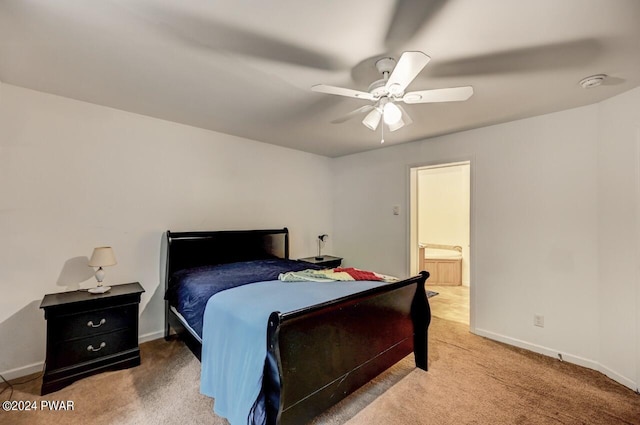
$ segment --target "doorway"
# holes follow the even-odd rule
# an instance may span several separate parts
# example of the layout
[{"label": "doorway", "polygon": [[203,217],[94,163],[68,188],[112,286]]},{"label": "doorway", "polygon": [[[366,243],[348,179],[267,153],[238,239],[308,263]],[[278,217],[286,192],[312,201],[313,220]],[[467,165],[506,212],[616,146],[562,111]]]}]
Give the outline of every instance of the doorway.
[{"label": "doorway", "polygon": [[470,251],[471,223],[471,161],[466,161],[415,167],[411,169],[411,175],[410,266],[413,275],[422,270],[427,270],[431,275],[427,282],[427,290],[438,292],[438,296],[430,299],[433,316],[470,325],[471,285],[471,255]]}]

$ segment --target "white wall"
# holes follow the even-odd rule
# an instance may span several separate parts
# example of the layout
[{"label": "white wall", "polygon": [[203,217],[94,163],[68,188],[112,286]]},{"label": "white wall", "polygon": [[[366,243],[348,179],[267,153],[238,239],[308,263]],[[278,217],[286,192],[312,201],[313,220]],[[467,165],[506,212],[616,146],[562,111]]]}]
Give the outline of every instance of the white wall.
[{"label": "white wall", "polygon": [[[471,255],[475,256],[472,266],[472,330],[482,335],[552,356],[561,353],[566,360],[599,370],[636,391],[640,383],[640,87],[599,104],[340,158],[332,162],[335,179],[334,214],[335,249],[352,264],[400,275],[407,273],[408,215],[391,216],[391,204],[408,205],[408,166],[471,160],[472,193]],[[545,315],[545,328],[533,327],[533,314]]]},{"label": "white wall", "polygon": [[418,221],[417,226],[419,235],[418,240],[422,243],[430,243],[450,245],[457,245],[462,247],[462,284],[469,286],[469,271],[470,199],[470,168],[468,164],[427,168],[418,170],[417,176],[418,186]]},{"label": "white wall", "polygon": [[[395,204],[408,206],[409,166],[471,160],[472,192],[472,229],[471,238],[472,274],[472,326],[476,333],[555,356],[559,352],[568,360],[591,367],[597,367],[599,348],[598,221],[597,183],[598,179],[598,106],[594,105],[542,116],[339,158],[332,162],[334,178],[334,249],[351,264],[401,276],[408,273],[408,214],[394,216],[390,207]],[[545,328],[533,327],[533,314],[545,315]]]},{"label": "white wall", "polygon": [[[45,323],[39,304],[44,294],[94,285],[91,269],[85,264],[95,246],[112,245],[119,264],[107,269],[105,283],[140,282],[146,290],[141,303],[140,333],[147,338],[159,337],[163,326],[163,289],[159,281],[161,264],[160,243],[164,231],[289,227],[291,234],[291,256],[298,257],[315,254],[317,234],[333,234],[331,211],[331,177],[327,158],[28,90],[0,83],[0,292],[0,374],[12,377],[37,370],[44,359]],[[325,252],[332,252],[330,238]]]},{"label": "white wall", "polygon": [[600,301],[601,320],[600,325],[600,360],[606,374],[637,390],[640,380],[640,209],[640,89],[636,89],[600,103],[599,108],[601,127],[599,137],[599,183],[597,188],[599,200],[599,230],[600,266],[598,275],[600,284],[598,297]]},{"label": "white wall", "polygon": [[[141,334],[147,338],[160,336],[163,322],[160,245],[163,230],[289,227],[292,234],[292,258],[314,254],[317,234],[331,234],[325,252],[343,256],[348,264],[406,277],[409,269],[408,187],[410,166],[471,160],[472,192],[472,327],[477,333],[550,355],[561,353],[570,361],[599,369],[634,389],[640,381],[640,225],[638,221],[640,198],[640,88],[595,105],[330,160],[326,158],[19,88],[0,83],[0,291],[0,373],[11,377],[37,370],[44,358],[44,320],[38,307],[43,294],[94,285],[85,261],[94,246],[113,245],[120,264],[107,269],[107,283],[140,281],[146,289],[141,306]],[[533,328],[533,314],[545,315],[545,328]],[[401,215],[393,215],[392,206],[402,205]]]}]

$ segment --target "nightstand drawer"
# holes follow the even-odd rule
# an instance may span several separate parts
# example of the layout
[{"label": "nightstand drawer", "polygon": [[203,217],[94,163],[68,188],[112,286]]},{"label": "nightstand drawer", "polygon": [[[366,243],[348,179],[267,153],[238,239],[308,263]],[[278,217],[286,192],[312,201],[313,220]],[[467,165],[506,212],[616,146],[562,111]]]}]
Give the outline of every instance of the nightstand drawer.
[{"label": "nightstand drawer", "polygon": [[129,327],[135,322],[138,311],[138,305],[135,304],[121,306],[97,310],[76,314],[58,316],[50,319],[51,323],[50,328],[52,332],[49,336],[50,342],[56,344],[73,339],[86,337],[111,332]]},{"label": "nightstand drawer", "polygon": [[60,345],[57,350],[53,351],[51,357],[47,359],[47,369],[56,369],[84,362],[91,361],[113,354],[138,347],[137,334],[135,329],[124,329],[119,331],[68,341]]}]

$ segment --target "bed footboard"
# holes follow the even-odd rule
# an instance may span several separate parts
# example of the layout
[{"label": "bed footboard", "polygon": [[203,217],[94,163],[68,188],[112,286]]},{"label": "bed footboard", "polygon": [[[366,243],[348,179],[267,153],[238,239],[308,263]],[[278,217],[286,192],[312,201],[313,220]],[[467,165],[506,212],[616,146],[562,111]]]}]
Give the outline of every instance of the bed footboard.
[{"label": "bed footboard", "polygon": [[431,315],[424,285],[429,274],[423,271],[419,276],[316,306],[288,313],[274,312],[269,319],[267,339],[268,351],[263,382],[267,413],[267,424],[299,424],[307,422],[357,389],[413,351],[417,367],[427,370],[427,338]]}]

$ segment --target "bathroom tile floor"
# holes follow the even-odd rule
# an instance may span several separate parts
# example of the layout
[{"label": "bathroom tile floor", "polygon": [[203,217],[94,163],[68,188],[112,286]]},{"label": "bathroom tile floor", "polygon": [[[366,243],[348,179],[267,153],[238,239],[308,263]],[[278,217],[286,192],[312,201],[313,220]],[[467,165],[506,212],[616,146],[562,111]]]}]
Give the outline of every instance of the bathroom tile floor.
[{"label": "bathroom tile floor", "polygon": [[438,292],[439,294],[429,299],[430,304],[432,311],[432,315],[443,319],[462,323],[469,324],[469,286],[452,286],[426,285],[427,290]]}]

